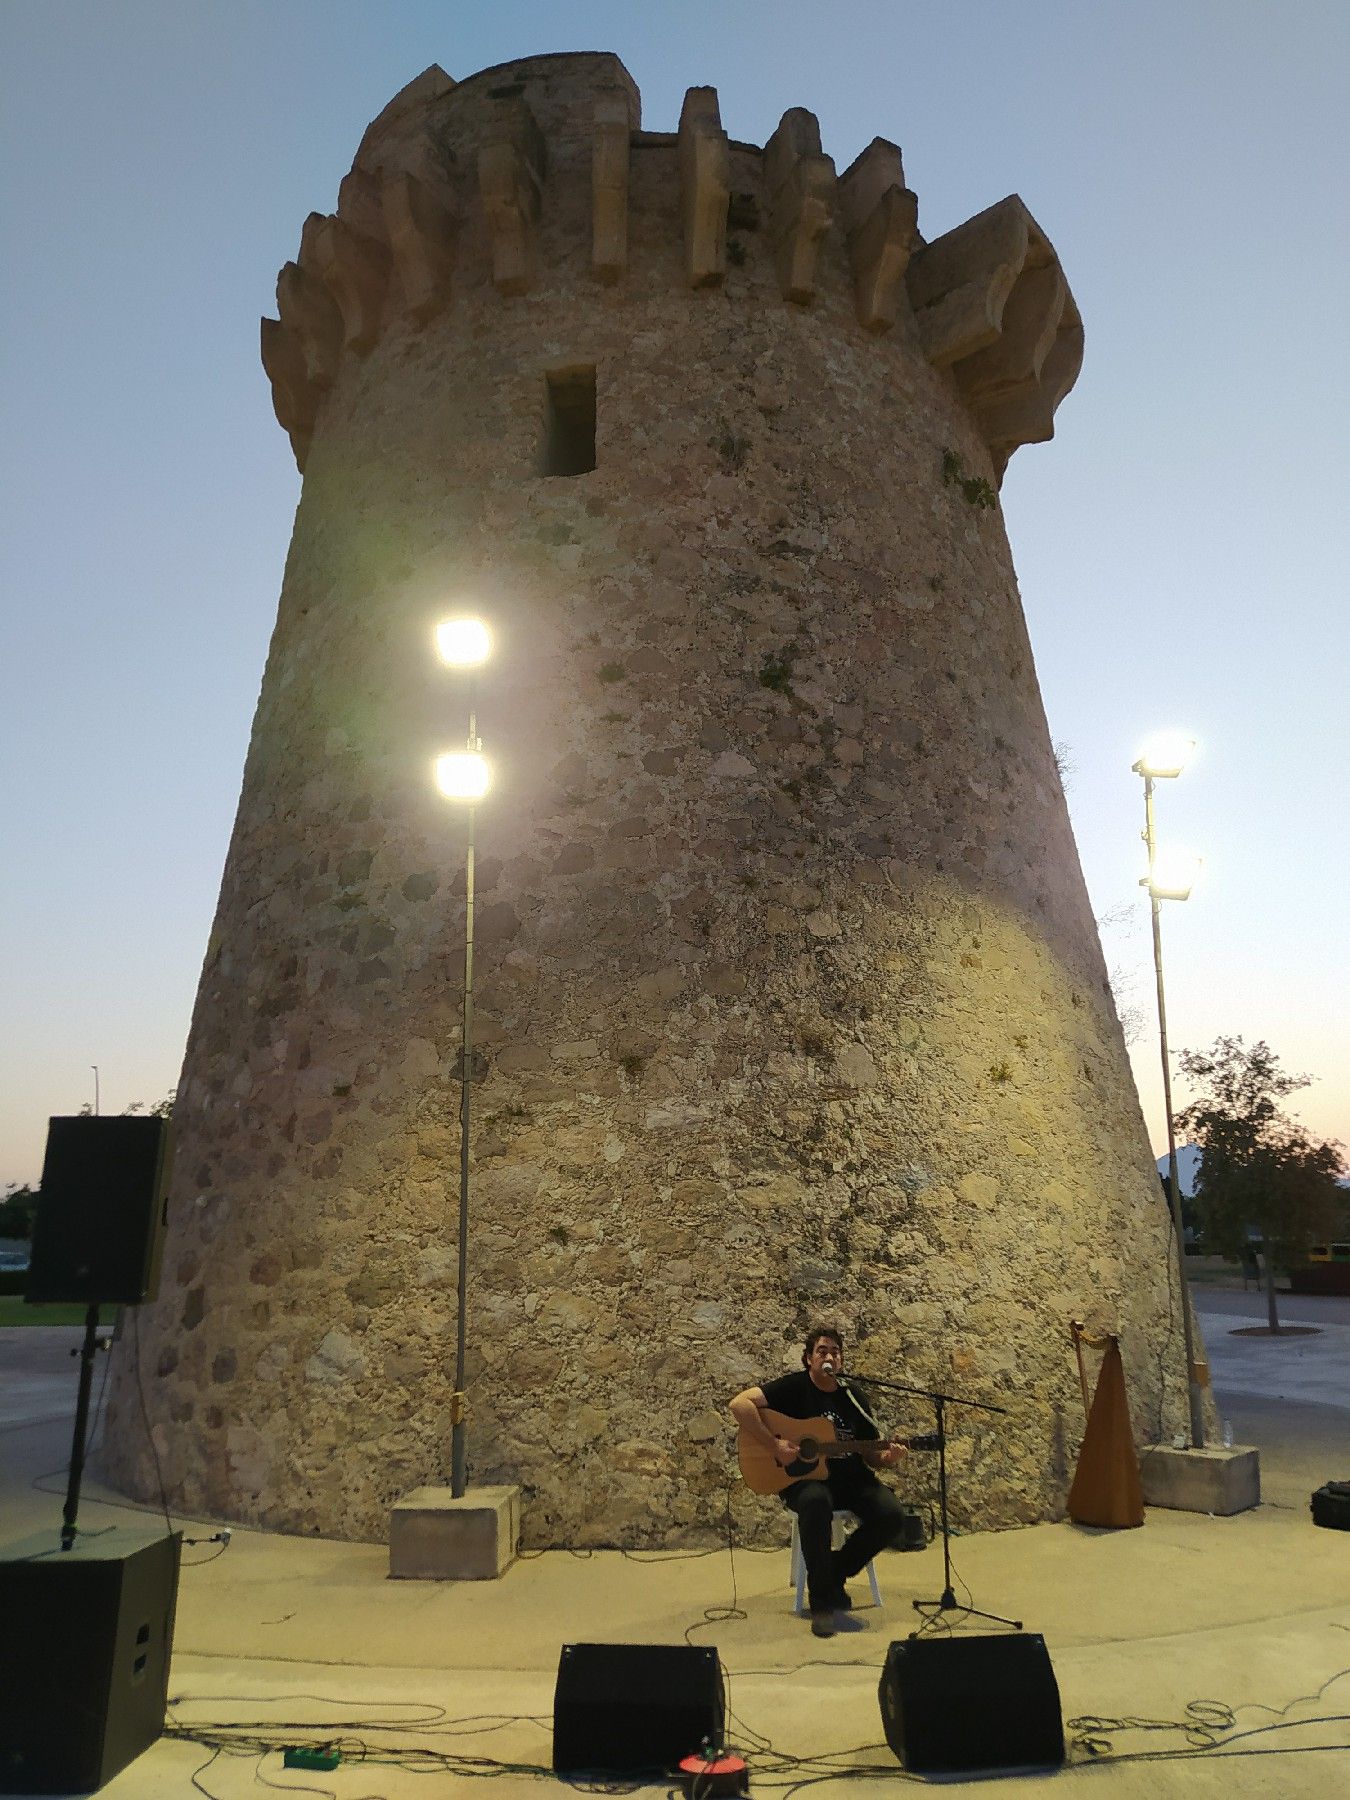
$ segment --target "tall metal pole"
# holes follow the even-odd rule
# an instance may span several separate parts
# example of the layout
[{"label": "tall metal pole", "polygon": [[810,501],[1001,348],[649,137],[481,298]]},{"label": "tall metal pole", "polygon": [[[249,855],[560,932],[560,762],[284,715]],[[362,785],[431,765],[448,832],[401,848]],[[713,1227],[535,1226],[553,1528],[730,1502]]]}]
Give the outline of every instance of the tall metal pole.
[{"label": "tall metal pole", "polygon": [[1148,855],[1148,886],[1150,895],[1165,1114],[1167,1131],[1170,1203],[1176,1253],[1187,1368],[1191,1438],[1193,1447],[1205,1447],[1202,1386],[1198,1378],[1188,1281],[1185,1265],[1185,1246],[1178,1165],[1174,1132],[1160,924],[1161,901],[1154,889],[1156,845],[1153,810],[1153,777],[1142,770],[1145,790],[1146,825],[1144,834]]},{"label": "tall metal pole", "polygon": [[[474,841],[475,809],[471,801],[467,809],[466,906],[460,1093],[460,1145],[456,1362],[452,1405],[452,1497],[462,1498],[467,1488],[467,1462],[465,1372],[467,1331],[467,1273],[469,1206],[470,1105],[473,1051]],[[471,692],[467,747],[471,754],[480,749],[476,728],[476,713]]]}]

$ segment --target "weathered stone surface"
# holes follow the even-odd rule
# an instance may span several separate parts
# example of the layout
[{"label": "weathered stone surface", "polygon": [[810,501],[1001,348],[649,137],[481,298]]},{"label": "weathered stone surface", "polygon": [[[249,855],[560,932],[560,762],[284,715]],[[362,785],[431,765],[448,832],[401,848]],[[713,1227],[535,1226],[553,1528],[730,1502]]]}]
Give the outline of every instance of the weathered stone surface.
[{"label": "weathered stone surface", "polygon": [[805,305],[814,297],[819,244],[830,226],[836,186],[834,159],[822,154],[818,121],[806,109],[796,108],[786,113],[764,150],[764,178],[781,287],[785,298]]},{"label": "weathered stone surface", "polygon": [[1166,1445],[1153,1446],[1140,1463],[1146,1505],[1227,1516],[1260,1505],[1259,1452],[1251,1447],[1176,1448]]},{"label": "weathered stone surface", "polygon": [[407,171],[397,170],[387,173],[380,185],[381,218],[388,239],[407,314],[420,323],[432,316],[450,297],[456,247],[460,223],[426,186]]},{"label": "weathered stone surface", "polygon": [[596,96],[592,161],[592,202],[593,206],[592,269],[598,279],[608,283],[616,282],[626,270],[628,254],[628,205],[630,138],[632,127],[628,95],[617,86]]},{"label": "weathered stone surface", "polygon": [[341,317],[344,345],[362,355],[373,347],[380,327],[390,257],[385,243],[361,233],[340,217],[311,214],[303,229],[299,261],[301,269],[319,278],[332,295]]},{"label": "weathered stone surface", "polygon": [[509,1486],[480,1487],[456,1499],[448,1487],[422,1486],[396,1502],[389,1512],[390,1577],[396,1579],[449,1580],[478,1580],[499,1578],[515,1559],[520,1533],[520,1490]]},{"label": "weathered stone surface", "polygon": [[908,288],[921,340],[934,363],[951,368],[959,391],[969,403],[991,451],[999,478],[1018,445],[1052,438],[1054,412],[1077,378],[1083,354],[1083,326],[1052,247],[1019,198],[1011,196],[925,247],[909,264]]},{"label": "weathered stone surface", "polygon": [[544,141],[526,101],[517,94],[499,99],[489,140],[477,154],[478,180],[492,248],[493,280],[499,292],[505,295],[523,294],[532,283],[534,258],[534,228],[539,211],[546,159]]},{"label": "weathered stone surface", "polygon": [[721,285],[726,273],[726,232],[730,179],[730,154],[727,134],[722,130],[716,90],[710,87],[688,89],[683,105],[678,132],[678,149],[686,277],[695,288]]},{"label": "weathered stone surface", "polygon": [[904,277],[917,236],[917,197],[905,187],[900,150],[887,140],[875,139],[842,176],[839,188],[855,284],[858,319],[867,331],[885,332],[895,323]]},{"label": "weathered stone surface", "polygon": [[[497,626],[498,655],[477,676],[477,721],[503,778],[477,813],[476,1041],[468,1331],[471,1481],[519,1486],[528,1544],[716,1542],[729,1452],[718,1409],[735,1386],[796,1362],[799,1332],[821,1312],[842,1316],[860,1362],[1009,1407],[1006,1430],[953,1432],[953,1497],[962,1524],[1056,1516],[1081,1412],[1066,1323],[1120,1334],[1135,1418],[1169,1437],[1187,1415],[1180,1333],[1170,1331],[1168,1229],[1056,774],[1001,516],[942,479],[948,451],[985,482],[1073,363],[1071,303],[1052,253],[1018,201],[909,257],[899,151],[874,145],[835,192],[836,228],[816,233],[795,174],[819,152],[808,114],[789,113],[765,154],[726,139],[711,92],[693,90],[680,133],[643,133],[631,80],[612,56],[528,57],[456,84],[429,70],[372,125],[340,196],[332,266],[348,233],[385,246],[387,280],[340,303],[308,261],[284,276],[267,360],[283,424],[310,433],[296,529],[181,1083],[163,1290],[140,1314],[140,1354],[168,1493],[183,1510],[381,1541],[398,1497],[446,1478],[454,1346],[464,839],[426,774],[463,719],[428,642],[429,607],[469,602]],[[549,372],[595,368],[595,468],[569,478],[539,473]],[[110,1374],[107,1470],[133,1492],[158,1495],[126,1346]],[[626,264],[613,284],[597,282],[597,244],[617,256],[617,187],[596,188],[597,125],[617,92],[628,104]],[[458,221],[452,269],[431,256],[444,221]],[[485,151],[500,157],[492,212],[479,185]],[[771,1536],[778,1513],[753,1506],[738,1527]]]},{"label": "weathered stone surface", "polygon": [[278,421],[290,438],[298,466],[302,471],[311,440],[320,394],[307,369],[304,347],[298,336],[276,320],[265,318],[261,322],[261,351],[263,364],[272,387],[274,408]]}]

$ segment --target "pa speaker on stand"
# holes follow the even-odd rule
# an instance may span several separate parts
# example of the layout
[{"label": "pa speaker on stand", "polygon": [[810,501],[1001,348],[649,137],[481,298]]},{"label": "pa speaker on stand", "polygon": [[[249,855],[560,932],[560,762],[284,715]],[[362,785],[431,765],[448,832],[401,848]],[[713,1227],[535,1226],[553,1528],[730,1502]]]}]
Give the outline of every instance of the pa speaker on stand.
[{"label": "pa speaker on stand", "polygon": [[51,1118],[24,1298],[30,1304],[57,1302],[91,1305],[134,1305],[156,1296],[170,1165],[168,1121],[155,1115],[80,1116]]}]

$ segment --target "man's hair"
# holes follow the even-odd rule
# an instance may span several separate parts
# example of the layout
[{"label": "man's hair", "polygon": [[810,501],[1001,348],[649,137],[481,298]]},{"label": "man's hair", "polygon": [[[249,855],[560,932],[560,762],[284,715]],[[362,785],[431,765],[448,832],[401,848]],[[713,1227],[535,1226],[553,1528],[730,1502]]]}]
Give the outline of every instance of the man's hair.
[{"label": "man's hair", "polygon": [[844,1337],[842,1331],[833,1326],[818,1326],[811,1329],[806,1338],[802,1359],[803,1367],[807,1366],[813,1350],[821,1339],[829,1339],[836,1343],[842,1353],[844,1346]]}]

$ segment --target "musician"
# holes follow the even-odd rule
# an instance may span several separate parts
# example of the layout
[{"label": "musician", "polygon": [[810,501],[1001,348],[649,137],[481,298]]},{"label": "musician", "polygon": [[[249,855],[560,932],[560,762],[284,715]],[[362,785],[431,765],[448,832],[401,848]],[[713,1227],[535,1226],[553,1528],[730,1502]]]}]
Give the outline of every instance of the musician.
[{"label": "musician", "polygon": [[[798,1481],[784,1489],[781,1501],[795,1512],[806,1573],[812,1633],[823,1638],[862,1625],[849,1617],[850,1600],[844,1583],[865,1567],[878,1550],[897,1541],[903,1528],[903,1508],[887,1486],[880,1482],[860,1455],[830,1458],[827,1478]],[[784,1468],[797,1460],[797,1446],[789,1440],[776,1437],[761,1417],[765,1409],[796,1419],[830,1418],[838,1440],[879,1440],[880,1432],[858,1393],[840,1379],[843,1369],[843,1334],[833,1327],[815,1327],[806,1338],[801,1370],[744,1390],[731,1400],[728,1407],[737,1427],[764,1445]],[[853,1510],[860,1522],[839,1551],[832,1551],[832,1514],[835,1509]],[[874,1454],[873,1461],[889,1468],[907,1453],[896,1444]]]}]

